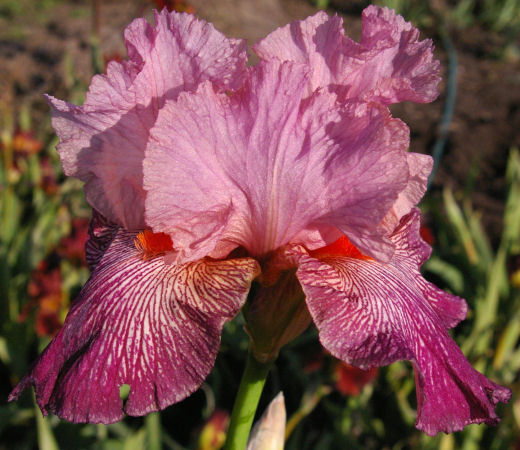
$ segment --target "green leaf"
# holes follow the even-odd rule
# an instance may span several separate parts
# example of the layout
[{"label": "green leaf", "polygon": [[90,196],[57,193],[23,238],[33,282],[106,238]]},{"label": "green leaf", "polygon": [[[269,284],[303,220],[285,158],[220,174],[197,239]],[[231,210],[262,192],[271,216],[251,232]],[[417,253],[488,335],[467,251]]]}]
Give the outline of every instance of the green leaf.
[{"label": "green leaf", "polygon": [[458,206],[450,189],[446,188],[443,193],[444,204],[448,220],[454,228],[455,234],[458,240],[462,245],[465,251],[466,256],[471,265],[477,265],[479,261],[479,257],[469,229],[469,227],[459,206]]},{"label": "green leaf", "polygon": [[40,450],[59,450],[59,447],[54,435],[52,429],[50,425],[49,417],[43,417],[35,401],[36,418],[37,426],[37,433],[38,445]]},{"label": "green leaf", "polygon": [[464,274],[455,266],[437,257],[432,257],[421,266],[425,271],[430,272],[444,281],[455,294],[460,295],[464,292]]}]

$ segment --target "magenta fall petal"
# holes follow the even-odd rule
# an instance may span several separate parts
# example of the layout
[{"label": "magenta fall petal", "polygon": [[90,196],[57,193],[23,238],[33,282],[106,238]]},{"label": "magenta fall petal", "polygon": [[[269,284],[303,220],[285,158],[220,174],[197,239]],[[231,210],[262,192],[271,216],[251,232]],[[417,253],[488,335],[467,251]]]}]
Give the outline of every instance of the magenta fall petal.
[{"label": "magenta fall petal", "polygon": [[[244,304],[252,280],[259,271],[258,263],[251,259],[233,259],[225,261],[202,261],[176,266],[165,265],[161,257],[144,262],[134,244],[135,233],[119,231],[101,259],[91,277],[74,303],[61,330],[37,361],[34,367],[10,395],[10,400],[15,399],[29,385],[35,386],[37,402],[44,413],[52,412],[71,422],[111,423],[120,420],[125,412],[131,415],[141,415],[164,408],[185,398],[199,387],[211,370],[220,345],[220,335],[224,323],[233,318]],[[119,396],[119,388],[124,384],[130,385],[130,394],[124,406]]]},{"label": "magenta fall petal", "polygon": [[297,274],[307,298],[308,308],[319,331],[322,345],[335,356],[350,364],[363,368],[386,365],[398,360],[406,359],[414,362],[418,404],[417,427],[432,436],[440,431],[449,432],[461,430],[467,424],[484,422],[492,425],[500,421],[493,409],[498,402],[507,402],[511,394],[509,390],[495,384],[473,369],[445,329],[464,318],[467,308],[464,300],[441,291],[422,279],[418,268],[430,251],[419,235],[420,213],[416,210],[403,219],[391,238],[397,248],[389,264],[340,256],[325,258],[321,261],[308,256],[305,251],[299,250],[299,266]]}]

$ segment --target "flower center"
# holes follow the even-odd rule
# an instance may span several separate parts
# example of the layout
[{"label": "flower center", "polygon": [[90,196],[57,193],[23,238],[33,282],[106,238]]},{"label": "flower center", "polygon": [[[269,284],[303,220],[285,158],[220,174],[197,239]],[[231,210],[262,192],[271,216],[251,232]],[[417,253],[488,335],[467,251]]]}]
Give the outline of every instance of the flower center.
[{"label": "flower center", "polygon": [[350,241],[347,236],[343,236],[331,244],[324,247],[317,249],[309,251],[310,256],[317,259],[321,259],[329,257],[341,256],[364,260],[372,260],[372,258],[361,253]]},{"label": "flower center", "polygon": [[167,252],[173,250],[173,243],[169,235],[162,233],[153,233],[150,229],[145,229],[137,234],[134,243],[135,247],[141,252],[141,256],[144,261],[163,255]]}]

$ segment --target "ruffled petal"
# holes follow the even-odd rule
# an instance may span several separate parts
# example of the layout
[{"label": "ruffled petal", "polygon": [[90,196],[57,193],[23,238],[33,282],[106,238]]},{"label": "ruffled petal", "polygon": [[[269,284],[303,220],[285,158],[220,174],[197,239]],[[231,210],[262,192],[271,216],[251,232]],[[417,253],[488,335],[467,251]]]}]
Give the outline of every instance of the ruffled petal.
[{"label": "ruffled petal", "polygon": [[124,31],[129,60],[121,63],[111,62],[108,67],[107,74],[94,77],[84,104],[81,108],[48,96],[52,111],[52,124],[61,140],[58,148],[65,173],[85,181],[86,197],[90,204],[110,220],[131,230],[144,228],[144,200],[142,164],[149,131],[155,121],[158,111],[167,99],[176,98],[181,91],[195,89],[202,81],[209,80],[221,89],[235,89],[242,83],[247,55],[244,41],[228,39],[214,29],[212,25],[196,19],[191,15],[164,11],[156,15],[154,27],[143,19],[137,19]]},{"label": "ruffled petal", "polygon": [[233,95],[215,93],[211,85],[203,84],[196,93],[181,94],[177,101],[167,103],[161,111],[152,132],[144,163],[147,223],[157,232],[169,233],[181,252],[179,261],[196,259],[213,251],[219,241],[233,242],[244,247],[254,256],[264,254],[289,242],[303,243],[312,247],[320,245],[338,229],[352,237],[353,242],[371,256],[389,259],[394,249],[383,235],[389,233],[380,226],[382,220],[409,183],[407,148],[408,144],[408,129],[404,123],[391,117],[386,107],[375,104],[349,102],[339,107],[334,93],[317,92],[307,99],[301,99],[308,79],[304,68],[296,63],[262,63],[251,71],[251,75],[242,89]]},{"label": "ruffled petal", "polygon": [[325,86],[341,91],[345,98],[356,98],[388,104],[409,100],[416,102],[430,102],[438,96],[437,86],[440,80],[439,74],[440,66],[438,61],[433,59],[433,45],[430,39],[419,42],[419,31],[392,10],[371,5],[364,10],[362,36],[359,45],[344,35],[342,19],[337,16],[331,17],[321,12],[303,21],[296,21],[275,31],[256,44],[253,48],[260,58],[267,60],[295,61],[309,65],[312,74],[308,88],[308,93]]},{"label": "ruffled petal", "polygon": [[[198,388],[212,368],[219,347],[221,331],[224,323],[234,317],[244,303],[252,280],[259,271],[258,263],[251,259],[237,259],[225,261],[200,261],[179,266],[166,265],[160,257],[145,262],[134,245],[135,233],[120,231],[114,239],[98,264],[92,276],[73,305],[62,329],[40,357],[30,373],[22,379],[10,395],[9,400],[16,399],[24,389],[31,385],[35,386],[37,402],[45,415],[50,411],[71,422],[111,423],[120,420],[125,412],[131,415],[141,415],[164,408],[185,398]],[[130,385],[130,393],[124,407],[118,391],[125,384]]]},{"label": "ruffled petal", "polygon": [[347,53],[350,62],[356,59],[365,60],[361,67],[354,69],[352,74],[345,74],[344,80],[350,80],[355,73],[357,83],[353,82],[349,95],[361,95],[372,100],[377,100],[385,104],[401,102],[406,100],[421,103],[431,102],[439,96],[438,87],[440,80],[440,62],[434,58],[433,53],[434,46],[431,39],[419,40],[420,31],[404,20],[402,16],[396,14],[393,10],[370,5],[363,12],[362,18],[363,24],[361,42],[357,48],[358,52],[351,55]]},{"label": "ruffled petal", "polygon": [[342,111],[342,118],[335,124],[326,124],[326,133],[315,131],[311,144],[323,148],[323,154],[314,153],[315,157],[323,159],[323,166],[317,161],[312,161],[317,169],[324,168],[318,185],[316,177],[318,171],[310,172],[308,190],[313,186],[323,194],[318,198],[311,198],[309,202],[322,206],[322,215],[315,218],[312,224],[333,225],[349,237],[354,244],[365,254],[382,261],[389,261],[394,251],[394,247],[387,237],[390,233],[385,227],[384,219],[392,207],[407,189],[410,182],[408,159],[409,131],[407,126],[398,119],[393,119],[386,108],[376,104],[347,103]]},{"label": "ruffled petal", "polygon": [[407,153],[407,161],[409,176],[407,186],[399,195],[395,203],[385,217],[382,225],[391,233],[398,225],[402,217],[408,214],[419,202],[425,193],[427,188],[428,178],[433,167],[433,161],[432,156],[414,153]]},{"label": "ruffled petal", "polygon": [[371,260],[337,256],[316,260],[300,249],[298,277],[307,296],[308,308],[320,333],[320,339],[325,348],[344,361],[363,368],[386,365],[403,358],[412,361],[416,371],[417,401],[418,413],[416,426],[432,436],[440,431],[448,432],[460,430],[467,424],[474,423],[496,424],[499,420],[494,410],[497,402],[508,402],[510,395],[509,390],[495,384],[473,369],[446,330],[465,315],[466,307],[463,300],[443,292],[423,280],[418,271],[418,266],[428,255],[428,247],[419,237],[419,213],[415,212],[404,218],[391,239],[397,248],[392,260],[388,265]]},{"label": "ruffled petal", "polygon": [[331,17],[321,10],[316,14],[302,21],[295,21],[276,30],[255,44],[252,48],[259,57],[265,60],[292,61],[308,66],[311,74],[309,78],[308,95],[318,88],[337,83],[336,78],[340,75],[342,70],[344,39],[343,20],[337,15]]}]

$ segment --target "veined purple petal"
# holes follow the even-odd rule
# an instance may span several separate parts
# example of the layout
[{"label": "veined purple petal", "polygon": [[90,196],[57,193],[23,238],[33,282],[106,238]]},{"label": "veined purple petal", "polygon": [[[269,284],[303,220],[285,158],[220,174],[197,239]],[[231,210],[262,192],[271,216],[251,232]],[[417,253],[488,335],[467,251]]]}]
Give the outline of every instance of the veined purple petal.
[{"label": "veined purple petal", "polygon": [[[16,399],[24,389],[31,385],[35,387],[37,401],[44,414],[51,412],[71,422],[111,423],[120,420],[125,412],[131,415],[141,415],[164,408],[185,398],[198,388],[212,368],[219,346],[223,324],[235,316],[245,301],[252,280],[259,271],[258,263],[250,258],[221,261],[203,260],[178,266],[166,265],[160,257],[145,262],[134,245],[135,233],[119,231],[99,262],[93,274],[72,306],[62,329],[42,354],[29,374],[23,378],[10,395],[9,400]],[[130,394],[124,406],[118,391],[125,384],[130,385]]]},{"label": "veined purple petal", "polygon": [[89,224],[88,235],[85,245],[85,250],[87,263],[91,272],[93,271],[101,259],[103,255],[118,232],[119,226],[109,221],[94,209],[92,212],[92,217]]},{"label": "veined purple petal", "polygon": [[303,21],[296,21],[275,31],[256,44],[253,48],[260,58],[267,60],[292,61],[307,64],[311,71],[308,92],[326,86],[341,91],[346,98],[356,98],[388,104],[409,100],[416,102],[430,102],[438,96],[437,86],[440,80],[439,73],[439,62],[433,59],[433,45],[430,39],[419,42],[419,31],[392,10],[371,5],[364,10],[362,36],[359,44],[344,35],[342,19],[337,16],[329,17],[323,11]]},{"label": "veined purple petal", "polygon": [[[391,257],[393,248],[384,236],[388,232],[381,227],[382,221],[409,183],[408,148],[408,129],[404,123],[391,117],[386,107],[375,104],[349,102],[338,106],[335,93],[317,92],[307,99],[302,98],[307,79],[306,69],[299,64],[270,62],[253,67],[249,78],[241,90],[231,95],[215,93],[210,83],[203,84],[196,93],[181,94],[177,101],[168,102],[161,111],[152,132],[144,163],[147,223],[157,232],[168,233],[181,249],[180,261],[196,259],[213,251],[219,242],[233,242],[246,248],[251,255],[261,255],[290,243],[303,243],[311,247],[325,245],[327,237],[334,236],[332,228],[348,234],[363,251],[384,260]],[[316,233],[324,233],[321,243]]]},{"label": "veined purple petal", "polygon": [[321,343],[335,356],[351,364],[364,368],[389,364],[397,360],[406,359],[412,361],[415,369],[418,405],[417,427],[432,436],[440,431],[450,432],[460,430],[469,423],[481,423],[496,424],[499,420],[494,410],[498,402],[508,402],[510,395],[509,390],[495,384],[473,369],[445,329],[464,317],[467,307],[462,299],[443,292],[423,280],[417,269],[428,255],[430,249],[419,239],[419,213],[415,211],[404,219],[391,238],[397,249],[393,258],[387,265],[376,261],[337,256],[319,260],[309,257],[301,250],[297,275],[307,296],[308,308],[319,330]]},{"label": "veined purple petal", "polygon": [[58,148],[65,173],[85,181],[85,193],[90,204],[110,220],[130,230],[144,229],[144,198],[142,164],[149,131],[155,121],[158,111],[167,99],[175,99],[181,91],[195,89],[202,81],[209,80],[221,89],[236,89],[242,82],[247,57],[244,41],[227,39],[211,25],[187,14],[169,13],[165,10],[155,16],[156,25],[152,26],[144,19],[137,19],[124,31],[129,60],[121,63],[110,62],[106,75],[97,75],[93,79],[84,104],[80,107],[48,97],[52,110],[52,124],[61,140]]}]

